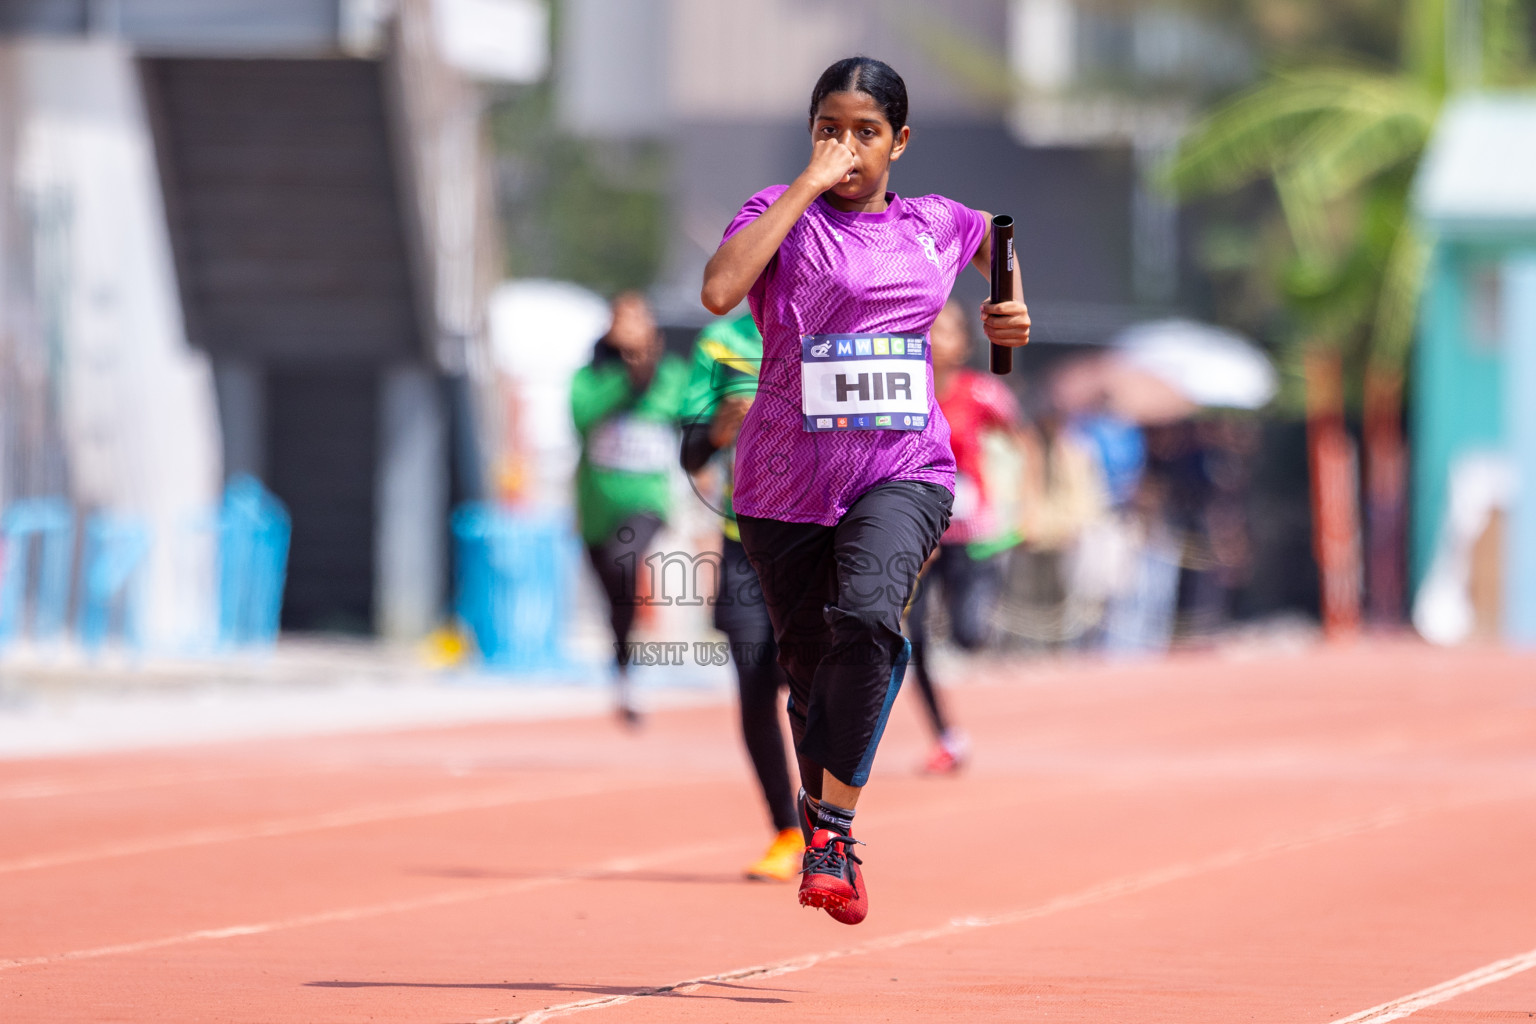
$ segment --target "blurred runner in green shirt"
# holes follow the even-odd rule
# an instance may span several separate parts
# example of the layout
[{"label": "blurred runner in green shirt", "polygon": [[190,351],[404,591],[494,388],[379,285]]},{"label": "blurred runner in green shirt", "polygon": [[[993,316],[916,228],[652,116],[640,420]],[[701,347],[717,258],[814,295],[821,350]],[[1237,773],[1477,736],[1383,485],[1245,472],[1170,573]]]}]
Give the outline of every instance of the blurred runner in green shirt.
[{"label": "blurred runner in green shirt", "polygon": [[697,338],[683,411],[682,465],[689,473],[698,473],[716,456],[724,476],[720,506],[723,533],[722,560],[714,609],[714,625],[728,636],[737,673],[741,729],[776,835],[763,857],[745,870],[749,878],[787,881],[799,873],[804,843],[795,816],[794,794],[788,772],[780,715],[781,689],[787,682],[778,664],[772,629],[754,571],[741,544],[731,505],[735,438],[756,394],[763,342],[751,316],[746,314],[712,323]]},{"label": "blurred runner in green shirt", "polygon": [[676,425],[688,373],[683,361],[663,353],[662,340],[644,296],[627,291],[613,298],[613,322],[607,334],[596,343],[591,362],[577,371],[571,386],[571,411],[582,449],[575,476],[578,528],[608,600],[615,645],[615,680],[620,718],[630,726],[640,723],[628,686],[628,643],[638,604],[636,576],[651,542],[665,521],[670,507],[669,471],[676,448]]}]

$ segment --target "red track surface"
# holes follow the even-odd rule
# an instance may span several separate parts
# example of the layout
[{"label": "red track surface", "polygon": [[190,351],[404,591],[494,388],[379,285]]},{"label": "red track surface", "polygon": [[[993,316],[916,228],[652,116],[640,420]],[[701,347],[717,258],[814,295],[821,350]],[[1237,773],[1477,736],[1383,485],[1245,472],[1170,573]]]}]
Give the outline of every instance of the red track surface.
[{"label": "red track surface", "polygon": [[[1018,665],[980,670],[951,700],[976,742],[975,765],[959,779],[914,775],[925,741],[913,705],[899,706],[858,819],[873,902],[868,922],[852,929],[796,905],[792,886],[743,883],[737,873],[769,839],[727,707],[656,714],[638,737],[602,718],[278,741],[140,754],[0,763],[0,1021],[456,1022],[561,1017],[577,1003],[588,1021],[1008,1021],[1333,1022],[1536,948],[1536,661],[1494,651],[1444,652],[1400,642],[1245,661],[1213,654],[1142,666]],[[1527,1020],[1536,1008],[1535,954],[1501,979],[1417,1010],[1423,1021]]]}]

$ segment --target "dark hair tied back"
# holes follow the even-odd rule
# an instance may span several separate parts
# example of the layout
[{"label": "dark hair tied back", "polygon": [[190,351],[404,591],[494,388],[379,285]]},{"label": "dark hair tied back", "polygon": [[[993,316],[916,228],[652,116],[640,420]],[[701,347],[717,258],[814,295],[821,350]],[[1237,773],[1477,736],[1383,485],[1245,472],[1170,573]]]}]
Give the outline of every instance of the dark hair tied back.
[{"label": "dark hair tied back", "polygon": [[908,100],[905,84],[900,75],[884,62],[865,56],[856,56],[840,60],[826,69],[816,83],[811,98],[809,115],[813,122],[820,104],[831,93],[849,91],[863,92],[871,96],[880,107],[893,132],[898,132],[907,124]]}]

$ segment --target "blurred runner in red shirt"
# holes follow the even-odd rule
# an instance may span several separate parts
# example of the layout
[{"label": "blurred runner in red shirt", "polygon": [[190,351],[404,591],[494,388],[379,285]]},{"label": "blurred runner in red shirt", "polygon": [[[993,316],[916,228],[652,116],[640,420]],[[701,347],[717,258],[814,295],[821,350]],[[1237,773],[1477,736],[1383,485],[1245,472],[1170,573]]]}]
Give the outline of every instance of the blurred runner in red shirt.
[{"label": "blurred runner in red shirt", "polygon": [[952,299],[938,316],[930,331],[935,397],[950,427],[950,442],[956,465],[953,516],[934,556],[924,570],[908,613],[908,631],[912,645],[911,666],[937,739],[925,766],[932,773],[957,771],[970,753],[967,736],[950,722],[937,696],[926,659],[927,617],[934,587],[940,587],[955,644],[968,651],[977,650],[988,641],[987,611],[996,597],[1000,573],[997,554],[979,557],[971,552],[970,545],[995,540],[1002,532],[985,476],[982,436],[989,430],[1019,436],[1023,423],[1017,399],[999,379],[966,367],[969,345],[965,316]]}]

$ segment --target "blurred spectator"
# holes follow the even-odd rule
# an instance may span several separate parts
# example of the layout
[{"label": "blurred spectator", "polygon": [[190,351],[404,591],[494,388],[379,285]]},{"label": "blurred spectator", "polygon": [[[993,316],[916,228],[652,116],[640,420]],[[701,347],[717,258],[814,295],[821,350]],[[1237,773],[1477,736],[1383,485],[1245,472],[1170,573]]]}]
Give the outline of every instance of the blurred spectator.
[{"label": "blurred spectator", "polygon": [[628,682],[628,644],[640,599],[636,588],[646,551],[670,512],[669,470],[677,454],[677,425],[689,371],[680,359],[663,353],[662,338],[643,295],[625,291],[612,301],[612,323],[606,335],[596,343],[591,362],[576,373],[571,386],[571,410],[582,448],[575,478],[578,527],[608,602],[615,645],[614,676],[619,717],[630,727],[640,723]]},{"label": "blurred spectator", "polygon": [[1256,423],[1231,416],[1202,421],[1170,424],[1151,428],[1148,435],[1149,471],[1159,484],[1147,493],[1157,499],[1148,502],[1147,514],[1166,527],[1177,546],[1180,570],[1178,590],[1179,631],[1189,638],[1209,637],[1233,618],[1235,595],[1246,581],[1252,562],[1246,507],[1252,459],[1259,438]]},{"label": "blurred spectator", "polygon": [[1145,612],[1144,603],[1152,599],[1141,581],[1141,561],[1146,555],[1146,532],[1138,501],[1142,496],[1146,458],[1145,438],[1141,427],[1106,410],[1090,412],[1073,419],[1071,430],[1093,456],[1105,489],[1106,507],[1086,524],[1067,561],[1068,589],[1084,619],[1090,622],[1084,634],[1085,645],[1099,649],[1138,647],[1145,641],[1129,640],[1123,634],[1127,622],[1139,619]]},{"label": "blurred spectator", "polygon": [[1130,506],[1136,497],[1146,465],[1146,446],[1144,434],[1139,426],[1109,412],[1099,412],[1073,419],[1072,431],[1087,442],[1096,458],[1104,478],[1107,499],[1111,508],[1121,510]]},{"label": "blurred spectator", "polygon": [[1199,423],[1197,436],[1203,449],[1205,473],[1209,486],[1203,524],[1211,558],[1206,604],[1200,611],[1206,618],[1195,622],[1208,630],[1217,630],[1242,613],[1236,601],[1249,580],[1253,562],[1253,546],[1249,528],[1248,499],[1252,484],[1254,458],[1260,442],[1259,423],[1248,417],[1224,416]]},{"label": "blurred spectator", "polygon": [[1053,646],[1077,641],[1097,623],[1104,585],[1094,580],[1089,557],[1097,552],[1086,540],[1092,527],[1103,519],[1109,507],[1104,473],[1091,442],[1075,430],[1053,396],[1053,389],[1044,389],[1045,396],[1039,401],[1025,448],[1026,458],[1021,485],[1020,531],[1024,548],[1015,558],[1013,589],[1019,590],[1035,615],[1043,616],[1041,625],[1033,630],[1034,638]]}]

